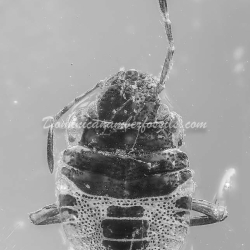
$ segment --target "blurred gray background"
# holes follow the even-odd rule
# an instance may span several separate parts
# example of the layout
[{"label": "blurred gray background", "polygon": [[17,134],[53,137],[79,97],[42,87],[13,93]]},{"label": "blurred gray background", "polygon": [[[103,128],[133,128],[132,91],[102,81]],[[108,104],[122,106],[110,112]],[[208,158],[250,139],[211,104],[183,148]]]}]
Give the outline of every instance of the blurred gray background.
[{"label": "blurred gray background", "polygon": [[[164,60],[167,44],[156,0],[101,0],[97,1],[43,0],[0,0],[0,100],[1,104],[0,159],[0,250],[45,250],[67,249],[59,232],[59,226],[35,227],[29,223],[26,214],[54,201],[54,177],[50,174],[46,161],[46,132],[43,128],[42,117],[54,114],[76,96],[87,90],[95,83],[118,71],[120,67],[139,69],[158,76]],[[170,0],[169,4],[176,49],[174,64],[166,90],[174,110],[183,117],[184,124],[188,122],[207,122],[207,130],[198,130],[190,129],[186,131],[185,144],[181,149],[188,154],[197,185],[196,197],[212,200],[218,191],[219,185],[226,170],[232,167],[236,170],[231,189],[226,193],[223,199],[228,208],[229,218],[223,223],[206,227],[192,228],[184,249],[189,250],[237,250],[250,249],[249,238],[249,228],[250,220],[249,211],[250,113],[250,76],[249,72],[250,30],[249,0]],[[60,153],[65,145],[59,143],[55,153]],[[65,139],[60,131],[56,136],[59,141]]]}]

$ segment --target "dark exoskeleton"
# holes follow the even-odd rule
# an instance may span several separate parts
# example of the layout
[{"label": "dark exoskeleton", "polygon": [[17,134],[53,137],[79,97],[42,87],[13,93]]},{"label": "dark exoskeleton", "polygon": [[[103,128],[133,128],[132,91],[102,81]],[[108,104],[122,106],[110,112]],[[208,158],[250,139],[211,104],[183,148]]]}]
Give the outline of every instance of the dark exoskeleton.
[{"label": "dark exoskeleton", "polygon": [[[223,221],[227,216],[226,208],[203,200],[197,200],[191,197],[194,191],[193,173],[189,166],[188,156],[179,149],[183,140],[183,129],[181,117],[174,112],[170,111],[167,105],[162,103],[159,96],[164,87],[171,66],[174,48],[170,22],[168,16],[168,9],[166,0],[159,0],[160,7],[164,22],[169,46],[161,75],[159,79],[148,74],[133,70],[121,70],[111,77],[98,83],[93,89],[78,97],[66,106],[55,116],[48,133],[48,160],[50,171],[54,170],[53,139],[55,123],[69,110],[73,110],[68,120],[67,138],[69,146],[61,155],[56,171],[56,202],[30,214],[31,221],[37,225],[45,225],[58,223],[62,224],[65,234],[71,245],[76,250],[176,250],[181,248],[190,226],[204,225]],[[86,99],[93,95],[99,89],[97,98],[87,103]],[[191,217],[191,210],[201,213],[199,216]]]}]

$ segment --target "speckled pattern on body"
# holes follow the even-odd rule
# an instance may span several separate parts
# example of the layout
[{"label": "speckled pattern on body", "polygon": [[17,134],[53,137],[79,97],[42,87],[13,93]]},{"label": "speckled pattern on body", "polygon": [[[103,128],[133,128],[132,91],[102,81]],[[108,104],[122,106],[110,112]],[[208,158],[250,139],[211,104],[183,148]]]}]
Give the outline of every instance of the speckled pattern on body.
[{"label": "speckled pattern on body", "polygon": [[[75,114],[70,116],[72,127],[81,127],[81,140],[76,142],[77,138],[68,129],[69,143],[69,148],[63,152],[57,171],[56,183],[58,204],[63,222],[63,227],[67,237],[76,250],[123,249],[144,249],[151,250],[162,249],[171,250],[180,249],[188,232],[190,220],[191,196],[194,190],[192,175],[186,154],[177,149],[182,144],[183,132],[181,117],[175,113],[170,111],[165,104],[161,104],[157,89],[157,80],[149,75],[133,70],[121,71],[104,82],[102,91],[94,102],[87,108],[75,110]],[[142,132],[135,128],[110,127],[106,129],[95,126],[88,128],[81,125],[88,123],[92,124],[97,121],[99,125],[104,122],[121,123],[126,124],[128,118],[131,124],[146,121],[146,125],[152,122],[159,124],[164,121],[164,128],[152,127],[147,128]],[[128,216],[128,209],[135,211],[136,207],[142,209],[139,217],[132,213]],[[109,212],[112,207],[112,217]]]}]

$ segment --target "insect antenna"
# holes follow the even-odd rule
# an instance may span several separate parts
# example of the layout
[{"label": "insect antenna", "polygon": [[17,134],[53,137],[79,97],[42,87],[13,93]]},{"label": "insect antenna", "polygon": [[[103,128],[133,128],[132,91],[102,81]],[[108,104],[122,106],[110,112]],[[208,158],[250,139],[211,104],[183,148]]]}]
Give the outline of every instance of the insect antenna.
[{"label": "insect antenna", "polygon": [[53,121],[49,128],[47,140],[47,160],[50,172],[53,173],[54,165],[54,128],[57,121],[68,111],[74,106],[78,104],[78,103],[82,101],[90,95],[97,89],[101,87],[103,85],[103,81],[100,81],[91,89],[81,95],[77,97],[69,103],[54,116],[53,117]]},{"label": "insect antenna", "polygon": [[167,37],[169,45],[167,52],[160,77],[160,80],[157,87],[159,93],[164,89],[165,81],[169,74],[170,70],[172,66],[174,51],[175,50],[173,37],[172,34],[171,22],[169,19],[169,14],[167,0],[159,0],[160,12],[161,10],[162,17],[164,22],[165,30]]}]

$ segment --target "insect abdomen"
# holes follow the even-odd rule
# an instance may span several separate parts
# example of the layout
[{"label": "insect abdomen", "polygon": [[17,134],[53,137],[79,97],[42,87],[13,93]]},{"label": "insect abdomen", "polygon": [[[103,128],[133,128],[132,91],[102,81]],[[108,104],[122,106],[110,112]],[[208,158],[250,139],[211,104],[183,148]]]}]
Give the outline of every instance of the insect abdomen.
[{"label": "insect abdomen", "polygon": [[61,196],[61,213],[67,211],[65,218],[66,223],[63,228],[74,243],[80,236],[82,242],[97,249],[123,250],[138,249],[154,249],[153,246],[168,245],[174,246],[181,245],[188,230],[189,222],[189,212],[191,204],[191,194],[193,190],[191,178],[192,173],[188,166],[188,160],[186,154],[177,149],[170,149],[151,156],[143,161],[128,157],[120,157],[116,155],[98,152],[79,146],[65,150],[63,157],[64,163],[59,174],[64,178],[63,184],[70,186],[67,196]]}]

